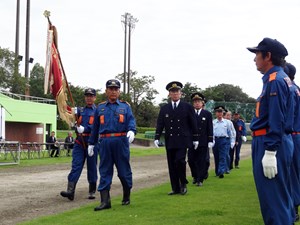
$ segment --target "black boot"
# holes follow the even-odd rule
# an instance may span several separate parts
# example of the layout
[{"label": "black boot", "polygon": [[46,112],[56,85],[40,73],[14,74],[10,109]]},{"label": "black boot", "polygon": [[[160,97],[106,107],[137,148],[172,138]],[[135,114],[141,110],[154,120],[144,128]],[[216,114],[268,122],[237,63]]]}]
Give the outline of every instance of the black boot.
[{"label": "black boot", "polygon": [[89,194],[88,199],[95,199],[96,185],[96,183],[89,183]]},{"label": "black boot", "polygon": [[98,211],[100,210],[107,209],[111,208],[111,203],[110,199],[109,190],[102,190],[104,191],[100,191],[101,201],[101,202],[100,206],[94,208],[94,211]]},{"label": "black boot", "polygon": [[129,205],[130,203],[130,189],[128,188],[123,188],[123,196],[122,205]]},{"label": "black boot", "polygon": [[76,183],[74,182],[68,182],[67,191],[63,191],[59,194],[63,197],[67,197],[69,200],[73,201],[74,199],[75,191]]}]

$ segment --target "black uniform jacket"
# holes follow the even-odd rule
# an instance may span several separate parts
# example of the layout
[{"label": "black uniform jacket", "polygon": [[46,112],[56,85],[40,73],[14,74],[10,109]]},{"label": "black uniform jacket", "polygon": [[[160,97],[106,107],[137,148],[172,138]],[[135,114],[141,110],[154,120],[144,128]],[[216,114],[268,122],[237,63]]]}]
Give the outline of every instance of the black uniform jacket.
[{"label": "black uniform jacket", "polygon": [[193,107],[189,104],[185,102],[180,101],[180,102],[176,109],[174,110],[171,103],[164,105],[160,110],[157,122],[155,138],[157,140],[159,140],[163,130],[165,129],[165,140],[166,148],[172,149],[173,148],[187,148],[192,147],[192,141],[196,139],[197,128],[196,123],[196,116]]},{"label": "black uniform jacket", "polygon": [[199,142],[199,146],[206,147],[208,146],[208,142],[213,142],[213,131],[212,114],[208,111],[204,109],[203,108],[198,116],[196,113],[197,127],[197,139]]}]

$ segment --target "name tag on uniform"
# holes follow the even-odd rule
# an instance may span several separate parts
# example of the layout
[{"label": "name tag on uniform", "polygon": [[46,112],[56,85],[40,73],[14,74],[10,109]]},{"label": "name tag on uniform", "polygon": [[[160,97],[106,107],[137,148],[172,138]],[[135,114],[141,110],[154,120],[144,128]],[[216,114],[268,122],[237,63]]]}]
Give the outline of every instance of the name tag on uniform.
[{"label": "name tag on uniform", "polygon": [[125,113],[125,109],[123,108],[119,108],[118,111],[118,113],[124,114]]}]

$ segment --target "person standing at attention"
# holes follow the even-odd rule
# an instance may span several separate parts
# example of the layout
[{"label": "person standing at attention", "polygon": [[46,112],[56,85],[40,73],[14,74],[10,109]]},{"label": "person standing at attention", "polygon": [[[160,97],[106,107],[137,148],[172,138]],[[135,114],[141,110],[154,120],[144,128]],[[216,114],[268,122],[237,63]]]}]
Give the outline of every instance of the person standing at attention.
[{"label": "person standing at attention", "polygon": [[262,73],[263,88],[261,94],[257,100],[255,114],[251,122],[250,127],[252,131],[252,156],[253,172],[263,220],[266,225],[292,225],[294,221],[294,209],[291,194],[291,188],[290,171],[293,153],[293,142],[291,136],[286,128],[286,123],[288,119],[290,102],[291,102],[291,89],[292,83],[288,76],[284,73],[283,68],[285,65],[285,57],[289,54],[284,45],[275,39],[265,38],[255,47],[246,48],[255,55],[254,61],[258,71]]}]

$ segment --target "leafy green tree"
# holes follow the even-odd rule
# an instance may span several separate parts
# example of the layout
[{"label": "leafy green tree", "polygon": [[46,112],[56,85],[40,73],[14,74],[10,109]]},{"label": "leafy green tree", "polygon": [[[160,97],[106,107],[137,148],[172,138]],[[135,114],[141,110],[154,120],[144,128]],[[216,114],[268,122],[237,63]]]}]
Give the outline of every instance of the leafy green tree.
[{"label": "leafy green tree", "polygon": [[[128,101],[131,105],[133,113],[135,116],[138,126],[143,126],[146,124],[154,124],[154,121],[156,121],[157,114],[153,112],[157,111],[155,106],[153,105],[153,101],[158,93],[158,91],[151,86],[155,81],[154,76],[150,75],[145,75],[138,77],[136,71],[131,73],[130,86],[130,91],[129,95],[124,93],[121,94],[121,99]],[[123,79],[123,74],[120,74],[115,77],[122,82]]]},{"label": "leafy green tree", "polygon": [[191,96],[193,93],[200,92],[200,93],[202,92],[201,88],[199,88],[196,84],[192,84],[189,82],[187,82],[183,87],[181,91],[182,91],[182,99],[186,102],[191,102]]},{"label": "leafy green tree", "polygon": [[18,81],[17,76],[13,77],[15,71],[16,65],[15,55],[13,52],[6,48],[1,48],[0,46],[0,87],[8,90],[11,91],[12,87],[12,80],[14,80]]},{"label": "leafy green tree", "polygon": [[220,84],[215,86],[206,88],[203,92],[203,93],[207,100],[222,101],[229,102],[254,103],[255,99],[250,97],[245,93],[242,90],[239,86],[235,86],[230,84]]}]

